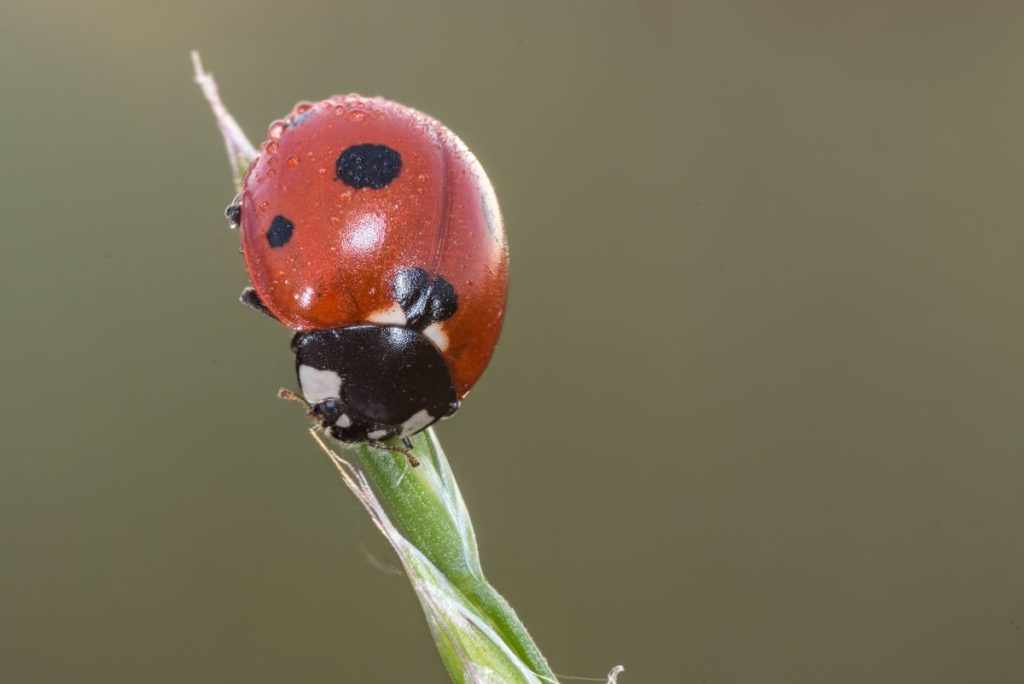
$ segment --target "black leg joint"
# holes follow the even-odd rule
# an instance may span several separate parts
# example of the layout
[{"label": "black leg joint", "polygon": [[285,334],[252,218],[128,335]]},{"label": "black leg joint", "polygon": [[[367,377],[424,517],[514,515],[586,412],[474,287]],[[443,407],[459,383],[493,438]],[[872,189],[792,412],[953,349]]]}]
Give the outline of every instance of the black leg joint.
[{"label": "black leg joint", "polygon": [[266,307],[259,297],[254,288],[250,287],[246,287],[242,292],[239,298],[240,302],[275,320],[278,320],[274,314]]}]

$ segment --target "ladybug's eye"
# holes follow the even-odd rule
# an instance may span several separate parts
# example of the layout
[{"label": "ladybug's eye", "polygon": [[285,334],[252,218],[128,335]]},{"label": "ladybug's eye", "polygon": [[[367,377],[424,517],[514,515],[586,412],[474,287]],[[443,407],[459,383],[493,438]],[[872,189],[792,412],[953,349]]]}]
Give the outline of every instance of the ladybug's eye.
[{"label": "ladybug's eye", "polygon": [[362,144],[347,147],[336,160],[336,176],[346,184],[355,188],[381,189],[387,186],[399,175],[402,164],[401,155],[393,149],[384,145],[374,144]]}]

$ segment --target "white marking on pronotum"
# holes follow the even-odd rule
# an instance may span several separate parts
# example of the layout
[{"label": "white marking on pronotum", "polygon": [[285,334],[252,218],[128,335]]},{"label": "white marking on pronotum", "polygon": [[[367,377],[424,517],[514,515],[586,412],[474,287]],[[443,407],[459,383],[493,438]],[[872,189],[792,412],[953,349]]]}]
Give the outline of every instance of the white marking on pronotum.
[{"label": "white marking on pronotum", "polygon": [[341,378],[336,372],[329,370],[322,370],[306,365],[301,365],[298,373],[300,385],[305,399],[312,404],[317,404],[331,398],[340,398]]},{"label": "white marking on pronotum", "polygon": [[434,343],[437,348],[443,353],[447,350],[449,343],[448,337],[441,323],[434,323],[423,330],[423,334]]},{"label": "white marking on pronotum", "polygon": [[350,427],[352,424],[352,420],[345,414],[341,414],[335,422],[335,425],[339,427],[346,428]]},{"label": "white marking on pronotum", "polygon": [[389,308],[373,312],[367,317],[367,321],[372,323],[403,326],[407,325],[407,319],[403,310],[400,305],[394,304]]},{"label": "white marking on pronotum", "polygon": [[429,414],[424,408],[402,423],[401,436],[407,436],[415,433],[434,422],[434,417]]},{"label": "white marking on pronotum", "polygon": [[367,438],[371,440],[379,440],[387,435],[387,430],[377,430],[371,431],[367,433]]}]

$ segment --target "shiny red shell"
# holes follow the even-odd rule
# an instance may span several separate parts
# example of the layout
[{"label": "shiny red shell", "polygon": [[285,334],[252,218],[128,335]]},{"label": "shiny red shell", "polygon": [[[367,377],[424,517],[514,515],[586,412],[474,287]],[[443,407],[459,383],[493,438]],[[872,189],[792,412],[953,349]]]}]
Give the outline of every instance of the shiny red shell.
[{"label": "shiny red shell", "polygon": [[[501,218],[491,184],[473,154],[450,130],[425,114],[386,99],[346,95],[313,104],[300,103],[286,119],[273,123],[256,159],[245,174],[241,198],[241,231],[243,255],[251,282],[263,303],[282,323],[296,330],[320,330],[382,320],[397,305],[391,290],[392,277],[400,268],[419,267],[452,283],[459,301],[455,314],[441,325],[449,344],[443,350],[458,397],[462,399],[484,371],[499,336],[506,303],[508,275],[508,251]],[[358,144],[385,145],[401,153],[401,172],[385,188],[352,188],[336,176],[336,160],[345,149]],[[286,217],[294,226],[290,239],[280,247],[270,247],[267,232],[276,216]]]}]

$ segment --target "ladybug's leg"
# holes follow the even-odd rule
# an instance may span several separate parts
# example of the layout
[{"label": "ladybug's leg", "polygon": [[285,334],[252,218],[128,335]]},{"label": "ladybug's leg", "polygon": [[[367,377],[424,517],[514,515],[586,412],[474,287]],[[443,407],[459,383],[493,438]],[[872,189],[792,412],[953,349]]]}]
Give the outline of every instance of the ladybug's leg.
[{"label": "ladybug's leg", "polygon": [[395,276],[392,283],[392,290],[396,300],[404,312],[408,327],[421,331],[435,323],[439,323],[450,318],[455,314],[458,304],[458,297],[452,285],[442,277],[429,275],[425,270],[418,268],[403,268]]},{"label": "ladybug's leg", "polygon": [[461,403],[458,399],[450,403],[448,410],[440,419],[445,419],[449,418],[455,414],[460,407]]},{"label": "ladybug's leg", "polygon": [[420,466],[420,462],[414,454],[412,453],[411,448],[401,448],[389,445],[385,443],[376,441],[370,441],[369,444],[375,448],[395,453],[402,454],[407,460],[410,466],[415,468]]},{"label": "ladybug's leg", "polygon": [[242,292],[239,298],[240,302],[262,313],[275,320],[279,320],[274,315],[265,305],[260,299],[253,287],[246,287]]},{"label": "ladybug's leg", "polygon": [[241,210],[241,204],[237,196],[225,210],[225,217],[228,219],[230,228],[236,229],[240,226]]}]

